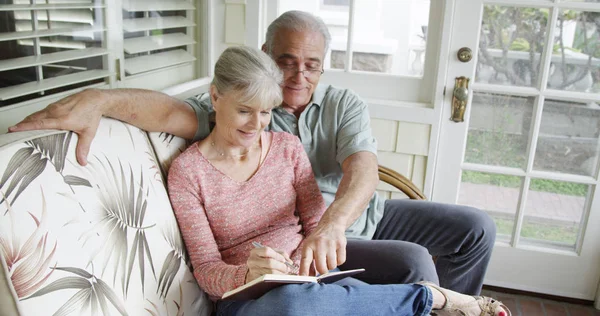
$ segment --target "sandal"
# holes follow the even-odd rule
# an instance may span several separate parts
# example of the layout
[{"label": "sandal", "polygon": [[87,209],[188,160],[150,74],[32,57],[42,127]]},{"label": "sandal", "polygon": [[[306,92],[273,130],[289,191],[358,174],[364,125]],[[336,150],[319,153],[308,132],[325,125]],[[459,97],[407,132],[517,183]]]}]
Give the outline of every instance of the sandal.
[{"label": "sandal", "polygon": [[432,287],[439,291],[446,298],[446,302],[441,309],[432,311],[432,315],[456,315],[471,316],[465,310],[473,307],[473,304],[477,304],[481,310],[479,316],[495,316],[495,312],[499,306],[505,311],[505,316],[512,316],[511,312],[506,305],[499,301],[489,297],[479,296],[471,296],[475,299],[469,302],[455,303],[452,299],[448,299],[453,295],[449,295],[448,290],[441,288],[435,284],[430,282],[419,282],[418,284]]}]

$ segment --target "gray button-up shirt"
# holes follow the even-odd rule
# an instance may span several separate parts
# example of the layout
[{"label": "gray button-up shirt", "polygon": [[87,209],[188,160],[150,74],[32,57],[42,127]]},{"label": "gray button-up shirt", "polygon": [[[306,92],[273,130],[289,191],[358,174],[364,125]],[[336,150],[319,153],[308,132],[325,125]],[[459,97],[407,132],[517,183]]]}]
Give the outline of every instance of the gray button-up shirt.
[{"label": "gray button-up shirt", "polygon": [[[336,88],[329,85],[319,85],[315,90],[311,102],[304,110],[298,119],[292,114],[281,108],[275,108],[272,113],[272,118],[268,129],[275,131],[281,131],[291,133],[299,137],[310,160],[314,174],[327,205],[332,203],[343,174],[341,166],[343,161],[352,154],[363,151],[371,152],[377,155],[377,143],[371,132],[369,114],[366,103],[350,90]],[[384,201],[375,192],[369,203],[367,210],[345,231],[348,238],[371,239],[383,214]],[[195,111],[198,121],[198,129],[194,137],[194,141],[207,137],[214,124],[210,118],[214,113],[210,100],[209,95],[205,93],[185,100]]]}]

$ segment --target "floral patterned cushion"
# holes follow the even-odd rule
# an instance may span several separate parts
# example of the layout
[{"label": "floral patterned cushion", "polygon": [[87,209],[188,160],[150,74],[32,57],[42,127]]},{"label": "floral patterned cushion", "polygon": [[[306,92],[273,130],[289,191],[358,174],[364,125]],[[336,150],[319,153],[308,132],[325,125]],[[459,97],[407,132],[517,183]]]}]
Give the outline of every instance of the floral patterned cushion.
[{"label": "floral patterned cushion", "polygon": [[198,286],[190,270],[190,266],[168,198],[161,173],[146,133],[134,127],[115,120],[103,119],[91,149],[87,167],[79,166],[75,159],[76,134],[65,132],[49,135],[42,133],[24,138],[9,142],[3,140],[10,136],[0,135],[0,254],[6,265],[9,279],[18,298],[17,305],[22,315],[211,315],[212,304]]},{"label": "floral patterned cushion", "polygon": [[148,135],[149,140],[154,150],[164,177],[166,180],[170,166],[174,159],[188,147],[189,142],[182,138],[166,133],[160,132],[149,132]]}]

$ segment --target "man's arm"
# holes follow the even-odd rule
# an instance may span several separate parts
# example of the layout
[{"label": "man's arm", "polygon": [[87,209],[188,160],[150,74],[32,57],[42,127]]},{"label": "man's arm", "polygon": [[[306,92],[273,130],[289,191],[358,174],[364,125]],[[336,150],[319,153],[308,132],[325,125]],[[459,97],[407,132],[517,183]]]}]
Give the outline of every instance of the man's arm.
[{"label": "man's arm", "polygon": [[362,214],[374,192],[378,182],[378,164],[376,155],[370,152],[362,151],[351,155],[342,162],[343,175],[334,200],[324,214],[315,230],[308,236],[304,242],[300,274],[307,275],[311,264],[314,258],[318,273],[324,273],[344,263],[346,259],[346,243],[345,230]]},{"label": "man's arm", "polygon": [[75,131],[79,137],[76,153],[78,162],[84,166],[87,162],[87,157],[91,143],[96,133],[100,120],[103,115],[123,121],[145,130],[165,132],[188,139],[192,139],[197,129],[197,120],[193,109],[184,102],[159,92],[140,89],[116,89],[110,90],[88,89],[60,100],[39,111],[32,114],[16,125],[9,128],[10,132],[41,129],[57,129]]}]

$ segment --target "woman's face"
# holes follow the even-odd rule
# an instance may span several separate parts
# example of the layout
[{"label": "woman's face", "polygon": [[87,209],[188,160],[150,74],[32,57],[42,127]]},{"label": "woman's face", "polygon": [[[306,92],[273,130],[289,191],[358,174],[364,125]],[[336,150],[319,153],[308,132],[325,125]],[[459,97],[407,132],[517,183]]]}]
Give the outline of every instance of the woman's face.
[{"label": "woman's face", "polygon": [[248,148],[255,144],[258,140],[261,133],[269,123],[271,118],[271,107],[265,108],[263,104],[243,104],[238,101],[241,93],[237,91],[231,91],[221,94],[217,91],[216,87],[211,86],[210,92],[212,104],[216,113],[216,128],[220,138],[225,140],[229,146],[240,146]]}]

